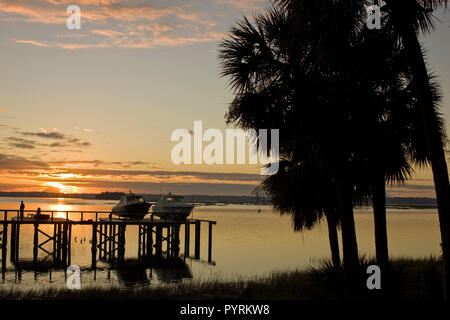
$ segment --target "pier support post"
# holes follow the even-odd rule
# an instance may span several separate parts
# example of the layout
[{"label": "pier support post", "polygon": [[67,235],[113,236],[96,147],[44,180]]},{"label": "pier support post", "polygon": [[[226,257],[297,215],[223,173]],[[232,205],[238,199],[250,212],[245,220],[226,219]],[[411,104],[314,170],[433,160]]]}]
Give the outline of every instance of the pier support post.
[{"label": "pier support post", "polygon": [[16,228],[15,233],[16,231],[15,239],[16,243],[15,248],[15,258],[14,256],[15,261],[17,261],[19,260],[20,238],[20,228],[21,224],[19,222],[16,226]]},{"label": "pier support post", "polygon": [[4,270],[6,266],[7,247],[8,229],[8,224],[5,222],[3,225],[2,244],[2,270]]},{"label": "pier support post", "polygon": [[63,226],[62,245],[62,257],[63,265],[65,266],[67,263],[67,258],[68,240],[68,224],[66,221],[64,224],[63,222]]},{"label": "pier support post", "polygon": [[211,263],[212,259],[212,227],[213,223],[211,222],[209,222],[209,226],[208,241],[208,262]]},{"label": "pier support post", "polygon": [[201,221],[195,221],[195,259],[200,259],[200,241]]},{"label": "pier support post", "polygon": [[113,250],[112,243],[112,236],[113,238],[112,225],[110,221],[109,225],[109,229],[108,246],[108,260],[111,261],[112,259],[112,248]]},{"label": "pier support post", "polygon": [[119,228],[118,247],[118,260],[121,264],[122,263],[124,262],[125,246],[125,239],[126,225],[119,225],[118,228]]},{"label": "pier support post", "polygon": [[172,249],[173,255],[176,257],[178,257],[180,249],[180,245],[179,247],[180,241],[180,234],[179,236],[180,230],[180,225],[177,225],[173,227],[173,235],[172,240],[173,238]]},{"label": "pier support post", "polygon": [[103,229],[103,225],[101,224],[99,224],[99,238],[98,236],[99,240],[99,260],[103,259],[102,258],[102,249]]},{"label": "pier support post", "polygon": [[167,257],[170,257],[171,255],[170,249],[171,247],[171,237],[172,235],[171,230],[171,226],[169,226],[167,227],[166,244],[167,244],[166,249],[166,253]]},{"label": "pier support post", "polygon": [[162,254],[162,227],[158,226],[156,226],[155,247],[156,254],[157,256],[161,256]]},{"label": "pier support post", "polygon": [[104,232],[103,230],[104,235],[103,244],[103,259],[106,260],[107,256],[107,243],[108,235],[107,226],[105,223],[103,226]]},{"label": "pier support post", "polygon": [[138,224],[138,258],[139,260],[141,256],[142,238],[142,230],[143,226],[140,224]]},{"label": "pier support post", "polygon": [[116,228],[116,224],[113,224],[112,227],[113,228],[112,235],[112,260],[115,261],[116,256],[117,240],[118,236],[117,238]]},{"label": "pier support post", "polygon": [[16,224],[17,223],[13,222],[11,224],[11,245],[10,260],[13,261],[14,261],[15,257],[16,243]]},{"label": "pier support post", "polygon": [[68,265],[71,265],[71,244],[72,228],[72,224],[69,224],[68,227],[69,232],[68,239]]},{"label": "pier support post", "polygon": [[189,257],[190,252],[190,224],[191,223],[187,222],[184,224],[185,230],[185,242],[184,255],[185,257]]},{"label": "pier support post", "polygon": [[151,257],[153,253],[153,226],[149,224],[147,224],[147,256]]},{"label": "pier support post", "polygon": [[97,252],[97,223],[93,223],[92,228],[92,239],[91,243],[92,259],[92,268],[94,269],[96,268]]},{"label": "pier support post", "polygon": [[36,223],[34,223],[34,233],[33,250],[33,262],[35,263],[37,262],[38,250],[38,224]]},{"label": "pier support post", "polygon": [[56,240],[57,238],[56,249],[56,253],[57,251],[56,258],[58,265],[61,260],[61,225],[59,222],[57,225],[57,233]]}]

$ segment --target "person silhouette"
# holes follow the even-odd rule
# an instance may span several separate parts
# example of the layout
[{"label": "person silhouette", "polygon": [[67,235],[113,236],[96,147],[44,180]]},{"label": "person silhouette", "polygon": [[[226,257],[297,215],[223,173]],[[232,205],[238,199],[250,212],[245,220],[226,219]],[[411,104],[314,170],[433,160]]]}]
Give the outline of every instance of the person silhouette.
[{"label": "person silhouette", "polygon": [[37,210],[36,215],[36,220],[38,220],[41,214],[41,209],[40,206]]},{"label": "person silhouette", "polygon": [[24,212],[25,206],[23,202],[24,201],[21,201],[20,210],[20,219],[23,220],[24,216]]}]

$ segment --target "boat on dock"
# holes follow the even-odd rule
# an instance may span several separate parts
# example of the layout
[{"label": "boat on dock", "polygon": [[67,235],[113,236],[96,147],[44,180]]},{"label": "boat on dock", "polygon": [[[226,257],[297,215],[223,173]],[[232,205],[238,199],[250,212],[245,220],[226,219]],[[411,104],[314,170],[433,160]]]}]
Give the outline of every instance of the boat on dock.
[{"label": "boat on dock", "polygon": [[161,198],[161,200],[152,206],[152,214],[160,218],[165,220],[176,221],[181,221],[186,220],[191,213],[195,205],[190,204],[185,201],[183,196],[173,195],[170,192],[169,194]]},{"label": "boat on dock", "polygon": [[135,219],[139,220],[144,218],[148,213],[151,206],[151,203],[146,202],[143,196],[134,194],[130,192],[130,194],[125,195],[121,197],[120,201],[117,205],[112,208],[112,213],[118,216],[128,218]]}]

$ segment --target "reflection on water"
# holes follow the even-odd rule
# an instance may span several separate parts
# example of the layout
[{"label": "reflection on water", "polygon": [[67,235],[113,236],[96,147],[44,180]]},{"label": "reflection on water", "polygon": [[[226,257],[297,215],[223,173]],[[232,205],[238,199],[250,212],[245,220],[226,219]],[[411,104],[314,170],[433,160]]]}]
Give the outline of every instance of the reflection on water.
[{"label": "reflection on water", "polygon": [[[256,206],[226,205],[196,207],[192,218],[213,220],[217,221],[213,233],[213,259],[216,265],[210,265],[201,261],[189,259],[170,265],[161,262],[150,264],[142,264],[136,260],[138,249],[138,227],[127,226],[126,236],[125,267],[120,268],[112,266],[105,262],[99,261],[96,270],[92,270],[90,244],[92,229],[86,226],[74,226],[72,232],[71,263],[80,267],[82,272],[82,283],[103,286],[115,285],[122,286],[153,286],[172,281],[189,281],[193,279],[214,279],[218,277],[225,279],[248,278],[265,275],[273,271],[299,269],[318,264],[321,260],[330,256],[326,223],[322,222],[309,231],[302,233],[293,233],[289,216],[280,216],[269,207],[261,207],[261,214]],[[433,210],[405,209],[397,210],[389,209],[387,219],[388,225],[389,248],[391,256],[421,257],[440,256],[440,236],[437,215]],[[44,262],[37,270],[25,264],[32,260],[33,226],[25,226],[21,229],[20,250],[20,259],[23,263],[19,269],[7,259],[5,269],[2,275],[2,286],[34,287],[39,286],[65,286],[65,270],[45,266],[45,256],[40,252],[39,260]],[[116,202],[107,200],[17,198],[0,198],[0,209],[18,210],[20,200],[24,200],[27,210],[35,210],[39,207],[43,210],[54,210],[64,216],[66,211],[106,211],[111,209]],[[361,255],[374,256],[375,252],[374,243],[373,217],[368,210],[360,210],[355,217],[359,251]],[[201,256],[207,255],[207,242],[208,232],[202,231]],[[49,227],[43,227],[43,232],[52,232]],[[193,246],[193,237],[191,233],[191,249]],[[179,238],[184,239],[183,229]],[[85,218],[90,219],[86,213]]]}]

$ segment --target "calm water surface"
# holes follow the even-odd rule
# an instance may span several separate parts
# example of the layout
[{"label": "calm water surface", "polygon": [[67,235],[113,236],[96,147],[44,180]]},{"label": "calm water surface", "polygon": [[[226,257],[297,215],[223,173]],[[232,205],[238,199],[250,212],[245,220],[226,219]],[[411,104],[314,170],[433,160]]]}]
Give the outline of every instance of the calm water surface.
[{"label": "calm water surface", "polygon": [[[91,255],[89,242],[92,230],[90,226],[74,226],[72,230],[72,250],[71,263],[82,268],[82,285],[109,286],[113,285],[126,286],[153,286],[167,283],[205,279],[244,279],[267,275],[271,272],[306,268],[330,257],[327,226],[324,220],[311,230],[301,233],[293,233],[289,216],[281,216],[268,206],[234,205],[220,206],[196,206],[192,218],[214,220],[218,222],[213,228],[213,264],[207,264],[207,227],[203,224],[201,256],[200,261],[191,259],[181,260],[177,265],[141,265],[136,262],[137,254],[137,227],[127,226],[125,257],[127,261],[127,268],[115,269],[108,264],[99,261],[96,270],[91,270]],[[390,255],[398,257],[426,257],[440,255],[440,234],[436,210],[406,209],[390,209],[387,216]],[[66,275],[63,270],[44,268],[38,270],[23,265],[20,271],[9,260],[9,256],[2,274],[1,287],[9,287],[32,288],[54,286],[65,286]],[[24,200],[27,210],[36,210],[38,206],[43,210],[68,211],[85,210],[109,211],[117,201],[73,199],[9,198],[0,198],[0,209],[18,209],[20,200]],[[369,210],[359,210],[355,216],[359,250],[361,255],[374,256],[373,216]],[[32,261],[33,226],[21,227],[20,250],[20,260],[26,262]],[[45,262],[50,260],[41,251],[38,259]],[[182,231],[180,236],[182,251],[184,235]],[[44,231],[50,232],[51,227],[42,227]]]}]

